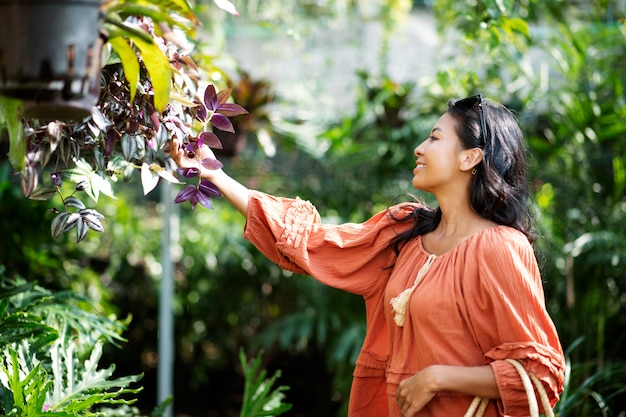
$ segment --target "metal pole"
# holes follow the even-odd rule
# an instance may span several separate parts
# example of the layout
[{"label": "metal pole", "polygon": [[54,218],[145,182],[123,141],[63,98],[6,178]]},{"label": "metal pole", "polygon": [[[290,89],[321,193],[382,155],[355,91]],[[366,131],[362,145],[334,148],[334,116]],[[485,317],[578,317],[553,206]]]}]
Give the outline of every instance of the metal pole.
[{"label": "metal pole", "polygon": [[[160,185],[161,189],[161,202],[163,209],[163,224],[161,244],[161,258],[162,272],[159,301],[158,367],[158,385],[157,400],[159,405],[169,397],[173,396],[174,343],[174,322],[173,311],[174,281],[173,277],[174,271],[172,257],[173,247],[178,242],[179,228],[179,219],[175,208],[172,183],[162,180]],[[164,412],[163,417],[173,417],[173,406],[171,405]]]}]

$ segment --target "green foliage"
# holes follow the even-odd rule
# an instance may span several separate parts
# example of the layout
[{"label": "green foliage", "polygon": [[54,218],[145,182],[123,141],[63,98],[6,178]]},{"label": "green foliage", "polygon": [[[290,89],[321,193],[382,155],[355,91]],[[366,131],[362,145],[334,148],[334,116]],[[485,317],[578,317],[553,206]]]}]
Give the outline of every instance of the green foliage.
[{"label": "green foliage", "polygon": [[622,362],[608,364],[600,370],[589,369],[589,362],[572,363],[571,355],[585,339],[584,335],[572,343],[565,353],[566,357],[566,377],[565,388],[554,410],[559,417],[579,415],[581,416],[596,415],[606,416],[611,415],[611,408],[609,404],[613,403],[626,393],[626,364]]},{"label": "green foliage", "polygon": [[274,387],[275,382],[280,376],[280,371],[275,372],[271,377],[267,378],[267,371],[261,368],[261,363],[262,353],[259,353],[254,360],[248,362],[244,351],[240,349],[240,361],[245,379],[245,385],[242,408],[241,407],[240,417],[250,417],[277,416],[283,414],[292,408],[291,404],[284,403],[285,396],[283,392],[289,388],[285,386]]},{"label": "green foliage", "polygon": [[20,417],[33,416],[91,416],[106,415],[108,405],[130,404],[136,400],[131,397],[142,389],[128,387],[140,379],[141,375],[113,378],[114,365],[102,370],[98,367],[104,343],[116,344],[124,340],[119,336],[124,327],[122,323],[99,314],[90,307],[87,299],[70,292],[54,293],[22,279],[12,280],[4,277],[4,270],[0,269],[0,352],[0,411],[3,415]]}]

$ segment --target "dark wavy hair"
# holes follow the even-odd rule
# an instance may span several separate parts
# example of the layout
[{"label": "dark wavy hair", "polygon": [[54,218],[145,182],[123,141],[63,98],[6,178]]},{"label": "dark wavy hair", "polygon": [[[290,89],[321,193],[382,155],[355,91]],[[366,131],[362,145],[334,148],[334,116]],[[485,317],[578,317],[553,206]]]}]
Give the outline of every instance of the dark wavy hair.
[{"label": "dark wavy hair", "polygon": [[[482,100],[486,129],[484,137],[482,133],[479,100],[465,100],[450,100],[446,112],[456,121],[455,130],[463,149],[481,148],[484,154],[482,162],[478,164],[469,186],[470,203],[472,208],[477,214],[498,224],[512,227],[523,233],[532,245],[537,235],[533,227],[529,201],[529,193],[527,173],[527,155],[523,135],[515,115],[504,106],[491,100]],[[417,236],[434,231],[441,219],[441,208],[432,208],[421,204],[407,215],[399,217],[391,216],[396,222],[413,222],[412,228],[396,236],[391,243],[395,253],[398,254],[402,245]]]}]

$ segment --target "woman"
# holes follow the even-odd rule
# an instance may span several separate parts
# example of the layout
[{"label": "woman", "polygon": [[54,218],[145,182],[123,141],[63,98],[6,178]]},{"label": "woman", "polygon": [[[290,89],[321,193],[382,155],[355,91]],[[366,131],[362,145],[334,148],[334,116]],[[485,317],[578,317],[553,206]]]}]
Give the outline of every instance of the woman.
[{"label": "woman", "polygon": [[170,153],[180,167],[199,167],[201,177],[214,183],[224,195],[247,219],[244,235],[270,259],[287,270],[310,275],[328,285],[363,296],[366,305],[367,333],[355,368],[348,415],[362,417],[463,416],[475,395],[492,399],[484,416],[528,416],[527,399],[518,373],[505,359],[517,359],[541,380],[553,405],[563,388],[564,358],[556,330],[545,308],[541,279],[532,245],[533,235],[527,198],[526,158],[521,131],[513,114],[503,106],[476,96],[452,102],[433,128],[429,137],[415,149],[416,161],[412,182],[416,189],[434,194],[439,204],[437,210],[416,202],[396,205],[361,224],[323,225],[314,206],[304,200],[279,198],[245,188],[221,170],[204,169],[199,162],[214,155],[207,147],[188,154],[176,140]]}]

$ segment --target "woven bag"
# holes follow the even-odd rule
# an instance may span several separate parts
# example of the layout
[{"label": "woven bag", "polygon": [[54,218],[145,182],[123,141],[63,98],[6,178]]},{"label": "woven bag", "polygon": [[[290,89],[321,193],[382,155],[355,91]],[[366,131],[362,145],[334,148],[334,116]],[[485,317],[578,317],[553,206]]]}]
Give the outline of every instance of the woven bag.
[{"label": "woven bag", "polygon": [[[506,361],[513,365],[521,377],[528,400],[529,404],[530,417],[539,417],[539,412],[538,403],[533,386],[536,390],[545,413],[546,417],[554,417],[554,413],[551,406],[546,392],[541,382],[533,373],[527,372],[519,361],[512,359],[506,359]],[[486,409],[489,399],[476,396],[464,416],[465,417],[482,417]]]}]

